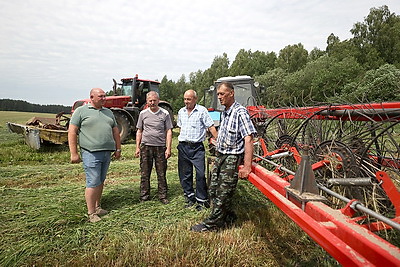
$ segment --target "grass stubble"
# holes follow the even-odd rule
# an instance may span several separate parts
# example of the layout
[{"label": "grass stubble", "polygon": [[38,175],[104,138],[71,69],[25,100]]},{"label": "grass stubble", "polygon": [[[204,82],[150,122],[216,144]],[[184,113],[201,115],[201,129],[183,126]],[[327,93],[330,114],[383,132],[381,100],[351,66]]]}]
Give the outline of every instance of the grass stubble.
[{"label": "grass stubble", "polygon": [[[121,160],[112,162],[103,195],[102,206],[111,212],[98,223],[92,224],[87,222],[84,194],[84,177],[81,165],[73,165],[69,163],[69,152],[66,146],[43,147],[38,151],[34,151],[25,145],[22,137],[8,132],[5,125],[6,121],[10,121],[23,123],[34,115],[29,113],[7,112],[0,112],[0,266],[216,266],[334,266],[338,263],[315,243],[295,224],[252,185],[246,180],[240,180],[234,202],[239,219],[232,228],[213,233],[194,233],[189,231],[190,226],[201,221],[209,211],[198,212],[193,209],[184,209],[184,200],[177,172],[177,151],[173,148],[173,154],[168,163],[167,175],[170,204],[164,206],[156,199],[156,176],[152,177],[152,201],[139,203],[139,185],[140,177],[139,160],[134,157],[135,142],[131,141],[123,145],[123,156]],[[177,144],[177,130],[174,130],[174,148]]]}]

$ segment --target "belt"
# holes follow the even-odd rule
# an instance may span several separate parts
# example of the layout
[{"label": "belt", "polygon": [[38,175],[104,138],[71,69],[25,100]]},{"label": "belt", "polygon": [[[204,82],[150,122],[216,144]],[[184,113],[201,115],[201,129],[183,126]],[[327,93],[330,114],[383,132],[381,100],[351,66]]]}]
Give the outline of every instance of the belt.
[{"label": "belt", "polygon": [[192,145],[190,146],[197,145],[203,144],[203,142],[198,142],[184,141],[180,141],[179,143],[187,145]]}]

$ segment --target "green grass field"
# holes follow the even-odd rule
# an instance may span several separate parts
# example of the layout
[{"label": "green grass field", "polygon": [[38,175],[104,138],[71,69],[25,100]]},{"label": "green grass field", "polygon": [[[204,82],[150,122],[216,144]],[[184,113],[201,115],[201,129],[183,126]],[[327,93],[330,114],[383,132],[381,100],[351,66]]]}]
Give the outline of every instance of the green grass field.
[{"label": "green grass field", "polygon": [[73,165],[69,163],[69,152],[67,146],[57,146],[43,147],[38,151],[33,150],[24,144],[22,136],[7,132],[6,121],[23,123],[33,116],[46,116],[46,114],[38,114],[0,111],[0,266],[200,266],[332,266],[338,263],[332,258],[303,232],[250,183],[244,180],[239,181],[235,202],[239,219],[233,227],[216,233],[194,233],[189,231],[190,226],[201,221],[206,216],[208,211],[197,212],[193,209],[184,209],[184,200],[177,172],[177,153],[176,149],[178,130],[174,130],[174,143],[173,156],[169,159],[167,174],[170,204],[164,206],[156,199],[156,176],[152,178],[153,201],[139,203],[139,160],[133,157],[135,145],[133,141],[123,144],[122,160],[112,162],[103,195],[103,207],[111,212],[103,220],[95,224],[88,223],[84,198],[84,176],[81,164]]}]

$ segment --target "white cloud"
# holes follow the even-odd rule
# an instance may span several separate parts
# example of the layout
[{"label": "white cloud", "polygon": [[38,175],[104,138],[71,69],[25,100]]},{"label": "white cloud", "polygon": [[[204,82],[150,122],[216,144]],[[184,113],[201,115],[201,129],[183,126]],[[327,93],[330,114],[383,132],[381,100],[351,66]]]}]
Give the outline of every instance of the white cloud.
[{"label": "white cloud", "polygon": [[86,98],[90,87],[100,87],[110,91],[112,84],[112,78],[132,77],[137,73],[144,78],[161,80],[165,74],[170,79],[177,80],[182,75],[199,70],[204,70],[210,66],[215,56],[219,56],[226,51],[231,63],[240,49],[278,52],[287,45],[302,43],[308,51],[316,47],[325,49],[327,36],[332,32],[342,40],[352,37],[349,31],[355,22],[362,21],[368,14],[370,8],[387,4],[392,13],[400,14],[400,3],[396,0],[381,1],[363,0],[346,1],[342,0],[334,1],[309,0],[273,1],[252,0],[244,1],[183,0],[117,1],[88,1],[15,0],[0,2],[0,98],[23,99],[34,103],[71,105],[75,99]]}]

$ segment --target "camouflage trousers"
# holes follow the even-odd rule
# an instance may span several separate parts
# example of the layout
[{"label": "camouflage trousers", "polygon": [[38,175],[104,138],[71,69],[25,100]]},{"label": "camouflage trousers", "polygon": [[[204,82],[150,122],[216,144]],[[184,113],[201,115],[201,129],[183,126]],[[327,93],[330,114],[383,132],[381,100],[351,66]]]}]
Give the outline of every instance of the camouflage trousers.
[{"label": "camouflage trousers", "polygon": [[158,180],[158,195],[159,199],[163,199],[167,198],[167,190],[168,190],[166,178],[167,162],[165,157],[165,153],[166,147],[160,146],[153,146],[141,145],[140,154],[141,179],[140,188],[140,196],[141,200],[148,200],[150,197],[150,179],[153,166],[153,160],[155,167],[156,171]]},{"label": "camouflage trousers", "polygon": [[224,227],[232,221],[236,216],[233,210],[233,198],[238,181],[238,166],[243,162],[243,155],[223,154],[217,154],[212,171],[209,189],[209,195],[211,203],[211,213],[203,222],[208,228],[219,228]]}]

